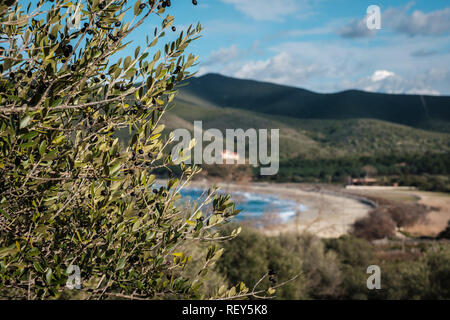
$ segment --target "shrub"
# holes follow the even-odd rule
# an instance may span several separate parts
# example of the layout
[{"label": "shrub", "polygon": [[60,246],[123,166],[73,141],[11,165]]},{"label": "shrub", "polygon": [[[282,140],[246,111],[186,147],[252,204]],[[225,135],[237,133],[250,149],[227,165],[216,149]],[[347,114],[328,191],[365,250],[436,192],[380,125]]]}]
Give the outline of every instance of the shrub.
[{"label": "shrub", "polygon": [[[297,253],[286,249],[279,237],[270,237],[263,234],[259,231],[248,227],[243,227],[240,236],[223,244],[224,252],[217,264],[217,270],[227,278],[230,283],[235,283],[240,280],[244,281],[249,288],[251,288],[258,283],[262,276],[269,275],[259,285],[263,287],[268,287],[277,285],[286,281],[290,282],[277,289],[275,294],[278,299],[299,299],[305,297],[304,279],[307,276],[303,274],[301,256]],[[276,273],[273,278],[274,282],[269,280],[271,271]],[[295,278],[292,282],[288,280]],[[302,276],[294,278],[298,275]]]},{"label": "shrub", "polygon": [[[13,0],[12,5],[0,4],[1,37],[10,39],[8,48],[1,49],[0,134],[0,288],[2,295],[19,298],[38,299],[64,297],[67,292],[66,284],[75,265],[80,268],[82,283],[79,298],[99,299],[109,297],[144,298],[199,298],[198,289],[207,270],[222,253],[215,244],[218,227],[236,214],[228,196],[208,195],[211,208],[202,212],[203,206],[181,211],[173,204],[179,196],[179,188],[184,186],[199,169],[175,163],[169,156],[162,156],[168,141],[162,140],[160,119],[174,99],[177,84],[191,77],[189,70],[198,57],[183,54],[189,44],[198,37],[202,26],[190,27],[164,46],[158,44],[173,24],[174,17],[166,14],[161,0],[131,2],[124,0],[87,0],[80,3],[81,29],[70,28],[67,1],[39,0],[24,7]],[[206,249],[204,262],[192,277],[175,277],[189,262],[189,256],[179,249],[190,240],[213,240],[212,245]],[[129,44],[124,41],[151,17],[158,25],[144,44],[135,48],[134,56],[114,57]],[[156,187],[153,169],[179,165],[182,179],[173,176],[166,185]],[[123,147],[118,141],[118,131],[128,129],[131,137]],[[246,292],[246,288],[241,285],[232,291],[222,290],[221,295]]]},{"label": "shrub", "polygon": [[396,225],[386,208],[378,208],[371,211],[368,217],[361,218],[354,223],[352,232],[351,232],[354,236],[368,240],[382,239],[383,238],[392,236],[395,232]]}]

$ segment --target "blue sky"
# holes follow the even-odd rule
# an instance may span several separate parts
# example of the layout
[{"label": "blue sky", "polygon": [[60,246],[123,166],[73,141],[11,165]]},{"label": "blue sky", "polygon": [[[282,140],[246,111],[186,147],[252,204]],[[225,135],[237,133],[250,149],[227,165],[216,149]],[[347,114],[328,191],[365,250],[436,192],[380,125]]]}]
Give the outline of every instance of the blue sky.
[{"label": "blue sky", "polygon": [[[240,78],[260,80],[300,87],[319,92],[334,92],[354,88],[368,91],[394,93],[414,93],[450,95],[450,3],[445,0],[388,1],[308,0],[198,0],[198,6],[193,6],[190,0],[172,0],[173,5],[167,12],[175,16],[175,24],[181,29],[191,23],[201,22],[205,29],[203,37],[192,44],[189,50],[200,56],[198,70],[200,75],[212,72]],[[378,5],[381,10],[381,29],[375,32],[368,29],[364,21],[368,5]],[[141,32],[134,36],[138,42],[145,32]],[[149,24],[143,30],[152,30]]]}]

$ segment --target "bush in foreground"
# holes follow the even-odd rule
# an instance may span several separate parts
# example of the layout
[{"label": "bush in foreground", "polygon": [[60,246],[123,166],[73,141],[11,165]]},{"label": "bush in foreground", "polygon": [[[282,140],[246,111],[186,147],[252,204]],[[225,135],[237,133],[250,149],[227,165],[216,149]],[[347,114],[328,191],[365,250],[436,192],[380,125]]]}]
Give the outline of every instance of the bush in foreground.
[{"label": "bush in foreground", "polygon": [[[171,8],[162,5],[163,1],[89,0],[78,2],[78,9],[70,11],[68,2],[41,0],[37,2],[17,2],[0,5],[0,37],[10,39],[7,48],[1,48],[0,143],[0,295],[12,298],[40,299],[69,297],[74,293],[66,288],[66,284],[79,285],[73,279],[81,270],[81,285],[76,298],[101,299],[111,297],[138,299],[200,298],[199,289],[208,270],[221,253],[215,242],[219,238],[217,228],[237,213],[227,197],[209,193],[206,202],[197,207],[180,211],[174,204],[181,190],[198,170],[181,164],[162,152],[169,141],[162,140],[160,120],[174,99],[177,84],[191,77],[189,69],[196,61],[195,55],[184,53],[189,44],[198,37],[201,26],[189,27],[164,45],[158,43],[168,32],[173,33],[174,17],[165,13]],[[183,276],[182,270],[190,263],[190,258],[182,249],[188,243],[199,240],[211,243],[205,249],[201,264],[193,275]],[[125,40],[151,17],[154,25],[146,41],[134,48],[134,55],[111,60],[129,44]],[[180,165],[181,179],[172,177],[165,186],[156,186],[153,169]],[[248,292],[243,284],[229,290],[223,288],[217,296],[231,296]],[[117,132],[128,129],[131,139],[124,147],[117,141]],[[230,231],[223,239],[235,236],[237,231]],[[72,28],[78,21],[81,28]]]}]

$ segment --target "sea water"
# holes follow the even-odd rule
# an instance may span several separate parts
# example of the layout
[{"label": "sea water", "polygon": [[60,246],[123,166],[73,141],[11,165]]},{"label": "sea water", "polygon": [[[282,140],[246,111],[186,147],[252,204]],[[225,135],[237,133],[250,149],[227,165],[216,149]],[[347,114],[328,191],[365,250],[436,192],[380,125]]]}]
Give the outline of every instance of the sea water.
[{"label": "sea water", "polygon": [[[261,194],[255,193],[236,191],[231,192],[223,192],[225,194],[231,194],[231,199],[236,205],[236,209],[243,210],[234,219],[242,221],[242,220],[259,218],[265,213],[277,214],[281,221],[285,222],[296,216],[299,211],[303,212],[307,210],[307,207],[301,204],[291,200],[282,199],[274,195]],[[199,202],[205,199],[205,193],[203,189],[197,188],[183,188],[180,193],[182,196],[182,200],[187,201],[194,201]]]}]

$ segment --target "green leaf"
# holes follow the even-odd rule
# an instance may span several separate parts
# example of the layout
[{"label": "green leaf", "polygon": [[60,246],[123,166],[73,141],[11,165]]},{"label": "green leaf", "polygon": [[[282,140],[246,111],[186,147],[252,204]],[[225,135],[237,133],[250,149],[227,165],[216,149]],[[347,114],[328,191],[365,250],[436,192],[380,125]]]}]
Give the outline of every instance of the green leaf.
[{"label": "green leaf", "polygon": [[126,261],[126,257],[121,257],[123,258],[120,258],[119,262],[116,268],[116,271],[118,271],[124,268]]},{"label": "green leaf", "polygon": [[45,152],[47,145],[46,140],[43,140],[40,145],[39,148],[39,154],[42,156]]},{"label": "green leaf", "polygon": [[36,271],[40,272],[41,273],[45,272],[44,271],[44,270],[40,263],[36,261],[33,264],[34,267]]}]

